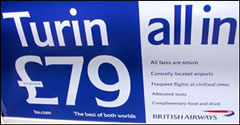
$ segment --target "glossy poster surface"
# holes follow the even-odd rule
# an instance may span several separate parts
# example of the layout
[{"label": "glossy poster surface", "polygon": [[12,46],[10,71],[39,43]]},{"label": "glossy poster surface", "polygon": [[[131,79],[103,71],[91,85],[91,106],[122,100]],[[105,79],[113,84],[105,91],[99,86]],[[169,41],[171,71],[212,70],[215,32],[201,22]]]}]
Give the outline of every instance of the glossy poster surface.
[{"label": "glossy poster surface", "polygon": [[239,2],[146,2],[142,1],[122,2],[79,2],[75,1],[63,2],[57,1],[15,2],[1,2],[1,107],[4,117],[14,117],[97,121],[127,122],[150,123],[234,123],[239,122],[239,7]]}]

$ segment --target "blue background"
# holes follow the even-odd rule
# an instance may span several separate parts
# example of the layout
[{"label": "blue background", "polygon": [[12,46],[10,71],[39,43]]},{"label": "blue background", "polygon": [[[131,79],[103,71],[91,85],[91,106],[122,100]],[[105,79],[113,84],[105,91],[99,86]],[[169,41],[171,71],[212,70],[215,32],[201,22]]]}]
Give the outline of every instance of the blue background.
[{"label": "blue background", "polygon": [[[140,42],[140,36],[138,6],[138,2],[75,2],[71,1],[67,2],[48,1],[24,2],[1,2],[1,13],[6,12],[12,12],[29,11],[31,17],[21,19],[27,42],[29,47],[22,47],[13,19],[4,19],[1,16],[1,98],[6,110],[3,115],[17,117],[47,118],[56,119],[82,120],[105,121],[140,122],[145,122],[144,96],[143,87],[142,68]],[[122,106],[115,108],[105,108],[97,106],[95,96],[106,101],[115,100],[119,92],[105,92],[95,88],[88,78],[87,71],[87,65],[91,59],[100,55],[111,55],[121,60],[127,67],[130,74],[131,84],[131,93],[127,102]],[[37,88],[37,97],[58,97],[59,105],[44,105],[28,104],[26,101],[28,94],[26,88],[18,86],[17,81],[21,80],[15,69],[15,62],[20,56],[33,55],[40,56],[44,66],[34,63],[30,63],[26,65],[26,69],[30,77],[33,81],[43,81],[44,88]],[[67,106],[66,101],[69,84],[71,69],[71,65],[57,65],[45,66],[44,56],[84,56],[84,63],[79,86],[75,106]],[[105,21],[107,28],[109,46],[101,46],[101,39],[98,26],[93,28],[93,36],[94,46],[87,46],[83,22],[83,20],[93,20],[96,19],[101,19]],[[64,28],[63,32],[66,47],[59,47],[54,24],[54,21],[63,21],[65,20],[78,20],[83,46],[79,47],[75,46],[72,26]],[[55,47],[46,47],[42,48],[37,46],[34,42],[30,27],[29,22],[36,22],[41,41],[45,41],[46,37],[43,25],[43,21],[49,21],[54,41]],[[82,117],[74,116],[73,111],[95,113],[135,114],[137,119],[98,118]],[[99,71],[101,79],[108,84],[112,84],[118,81],[117,73],[113,67],[109,64],[102,64]],[[53,115],[35,115],[32,111],[34,110],[51,111]],[[69,12],[70,8],[76,8],[77,12],[77,16],[71,16]]]}]

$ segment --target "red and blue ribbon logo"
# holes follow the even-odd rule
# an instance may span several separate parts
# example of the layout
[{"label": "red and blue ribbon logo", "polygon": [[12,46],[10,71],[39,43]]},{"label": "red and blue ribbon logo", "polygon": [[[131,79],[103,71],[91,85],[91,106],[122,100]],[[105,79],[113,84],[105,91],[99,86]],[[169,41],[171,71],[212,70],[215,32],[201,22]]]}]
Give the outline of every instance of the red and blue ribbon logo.
[{"label": "red and blue ribbon logo", "polygon": [[214,113],[229,113],[223,116],[229,117],[234,115],[235,114],[234,111],[226,110],[206,110],[203,112]]}]

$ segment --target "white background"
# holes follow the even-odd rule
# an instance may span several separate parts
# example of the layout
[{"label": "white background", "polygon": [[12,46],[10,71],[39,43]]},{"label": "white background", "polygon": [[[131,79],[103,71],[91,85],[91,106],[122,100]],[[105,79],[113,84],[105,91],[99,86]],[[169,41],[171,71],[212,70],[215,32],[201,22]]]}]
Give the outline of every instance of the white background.
[{"label": "white background", "polygon": [[[143,65],[145,102],[147,123],[193,123],[239,123],[239,43],[239,2],[213,2],[215,1],[198,2],[181,1],[175,2],[155,2],[139,1],[140,19],[141,41]],[[219,45],[201,45],[202,27],[203,18],[210,18],[209,43],[212,41],[213,18],[222,18],[232,17],[237,20],[237,26],[235,40],[235,45],[227,45],[229,30],[229,24],[223,24],[220,28],[219,41]],[[203,112],[203,110],[233,110],[236,114],[230,117],[225,117],[224,114],[217,114],[219,120],[179,120],[157,119],[152,119],[152,114],[180,114],[203,115],[215,115],[213,114]],[[170,45],[152,45],[148,40],[148,34],[152,31],[161,28],[163,24],[159,23],[148,26],[149,20],[154,18],[163,18],[168,20],[170,25]],[[230,83],[230,87],[171,87],[154,87],[150,84],[154,81],[155,82],[225,82]],[[162,76],[157,77],[151,76],[151,71],[168,72],[213,72],[215,76],[209,77],[176,77]],[[184,102],[193,101],[204,102],[220,102],[222,106],[154,106],[151,104],[153,100],[157,101]],[[185,5],[193,5],[192,16],[192,32],[191,45],[183,45],[184,39],[185,9]],[[174,29],[174,5],[182,5],[181,22],[181,45],[173,45]],[[199,65],[150,65],[151,60],[174,61],[198,61]],[[185,92],[189,96],[183,97],[169,97],[151,96],[152,92]],[[203,7],[207,4],[211,5],[211,11],[207,13],[203,11]],[[163,35],[162,33],[155,37],[158,39],[162,39]]]}]

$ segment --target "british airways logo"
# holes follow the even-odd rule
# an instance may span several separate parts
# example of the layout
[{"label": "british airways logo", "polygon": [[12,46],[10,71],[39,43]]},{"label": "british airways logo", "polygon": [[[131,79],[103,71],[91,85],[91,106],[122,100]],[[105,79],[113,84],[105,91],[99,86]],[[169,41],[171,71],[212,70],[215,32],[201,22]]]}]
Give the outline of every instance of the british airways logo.
[{"label": "british airways logo", "polygon": [[184,114],[153,114],[153,119],[164,119],[179,120],[217,120],[217,116],[215,115],[200,115]]},{"label": "british airways logo", "polygon": [[207,110],[203,112],[214,113],[221,113],[226,114],[223,116],[229,117],[234,115],[235,114],[234,111],[226,110]]}]

